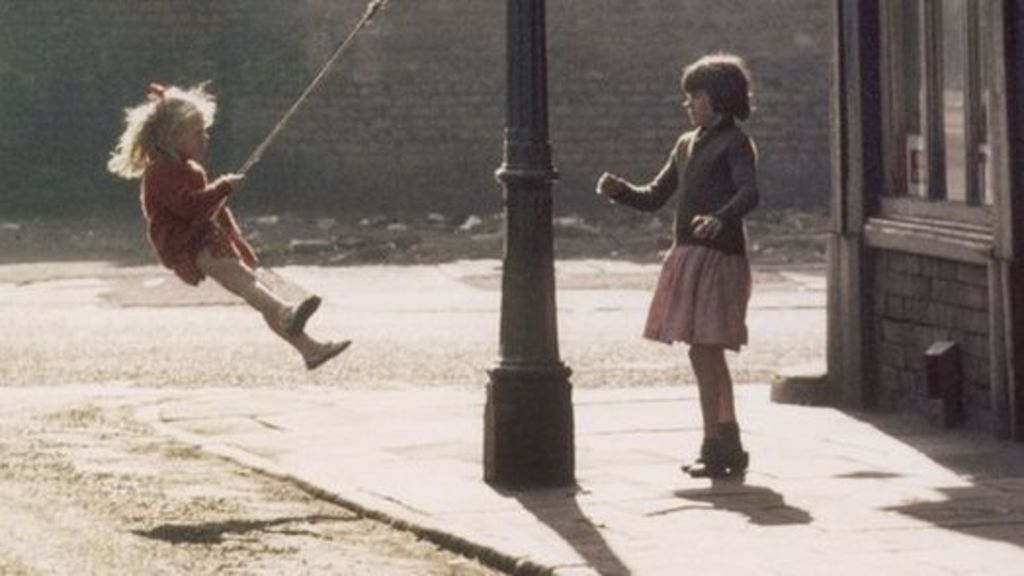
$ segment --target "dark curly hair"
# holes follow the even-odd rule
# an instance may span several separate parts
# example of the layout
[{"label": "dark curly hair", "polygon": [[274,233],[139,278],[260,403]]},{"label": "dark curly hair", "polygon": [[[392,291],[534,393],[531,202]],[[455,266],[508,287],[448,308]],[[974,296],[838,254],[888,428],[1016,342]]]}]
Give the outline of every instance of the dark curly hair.
[{"label": "dark curly hair", "polygon": [[682,73],[681,84],[683,91],[691,94],[700,91],[705,91],[710,97],[713,109],[718,113],[732,116],[745,121],[751,113],[750,96],[751,75],[744,60],[736,55],[725,53],[717,53],[702,57],[685,68]]}]

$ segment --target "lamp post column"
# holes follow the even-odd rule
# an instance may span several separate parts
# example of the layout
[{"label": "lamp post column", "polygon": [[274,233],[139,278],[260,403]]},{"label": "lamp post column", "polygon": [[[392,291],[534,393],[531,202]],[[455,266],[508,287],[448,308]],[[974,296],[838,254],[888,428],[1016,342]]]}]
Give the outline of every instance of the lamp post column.
[{"label": "lamp post column", "polygon": [[545,0],[507,0],[507,111],[503,162],[496,174],[503,187],[505,235],[498,365],[489,371],[485,412],[484,464],[487,483],[512,486],[544,486],[571,485],[574,481],[574,431],[569,368],[559,359],[554,275],[552,213],[552,182],[557,179],[548,138],[545,19]]}]

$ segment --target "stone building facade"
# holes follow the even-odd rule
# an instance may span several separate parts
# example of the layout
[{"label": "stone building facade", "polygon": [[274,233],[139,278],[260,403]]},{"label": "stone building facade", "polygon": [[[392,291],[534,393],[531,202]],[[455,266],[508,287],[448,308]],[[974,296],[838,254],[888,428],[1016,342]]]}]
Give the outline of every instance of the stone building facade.
[{"label": "stone building facade", "polygon": [[1003,438],[1024,439],[1024,226],[1024,164],[1018,161],[1024,141],[1024,73],[1024,3],[1019,0],[962,0],[885,2],[880,0],[834,0],[839,41],[837,45],[835,179],[830,240],[828,361],[832,398],[840,406],[906,412],[946,426],[964,426]]}]

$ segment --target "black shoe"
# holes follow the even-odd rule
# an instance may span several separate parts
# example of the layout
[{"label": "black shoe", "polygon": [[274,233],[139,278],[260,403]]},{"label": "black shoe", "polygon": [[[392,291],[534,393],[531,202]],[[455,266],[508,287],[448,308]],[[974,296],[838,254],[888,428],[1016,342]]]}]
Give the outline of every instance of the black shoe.
[{"label": "black shoe", "polygon": [[737,476],[745,474],[749,464],[749,455],[746,451],[738,450],[733,451],[726,451],[723,455],[723,462],[728,471],[728,476]]},{"label": "black shoe", "polygon": [[718,427],[721,439],[721,459],[731,475],[739,475],[745,473],[749,465],[749,454],[743,450],[742,444],[740,438],[738,423],[734,422],[721,423]]},{"label": "black shoe", "polygon": [[683,465],[682,470],[694,478],[718,478],[728,476],[728,468],[723,457],[724,455],[720,438],[705,438],[702,444],[700,457],[692,463]]}]

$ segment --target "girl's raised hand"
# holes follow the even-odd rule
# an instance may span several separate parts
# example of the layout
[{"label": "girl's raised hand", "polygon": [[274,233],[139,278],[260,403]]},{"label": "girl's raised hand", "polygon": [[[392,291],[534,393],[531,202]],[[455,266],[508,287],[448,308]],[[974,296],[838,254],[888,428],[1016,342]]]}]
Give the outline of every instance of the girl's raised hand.
[{"label": "girl's raised hand", "polygon": [[598,179],[596,189],[596,194],[612,198],[616,197],[625,187],[625,182],[617,176],[608,172],[604,172]]}]

